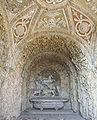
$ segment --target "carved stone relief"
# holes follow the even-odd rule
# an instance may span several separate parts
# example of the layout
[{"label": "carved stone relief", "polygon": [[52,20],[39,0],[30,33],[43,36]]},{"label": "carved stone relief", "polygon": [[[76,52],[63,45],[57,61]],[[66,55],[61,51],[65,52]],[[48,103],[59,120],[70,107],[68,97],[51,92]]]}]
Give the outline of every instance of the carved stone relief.
[{"label": "carved stone relief", "polygon": [[73,22],[76,34],[82,38],[86,41],[87,41],[90,46],[90,44],[93,38],[94,27],[95,27],[93,22],[89,19],[89,17],[85,15],[85,14],[78,10],[73,7],[71,7],[71,10]]},{"label": "carved stone relief", "polygon": [[36,31],[43,30],[56,28],[65,30],[64,29],[67,31],[69,31],[69,27],[66,15],[65,14],[65,10],[63,9],[57,9],[59,10],[54,11],[56,10],[46,11],[45,10],[43,11],[42,9],[38,17],[38,23],[37,21],[34,27],[33,31]]}]

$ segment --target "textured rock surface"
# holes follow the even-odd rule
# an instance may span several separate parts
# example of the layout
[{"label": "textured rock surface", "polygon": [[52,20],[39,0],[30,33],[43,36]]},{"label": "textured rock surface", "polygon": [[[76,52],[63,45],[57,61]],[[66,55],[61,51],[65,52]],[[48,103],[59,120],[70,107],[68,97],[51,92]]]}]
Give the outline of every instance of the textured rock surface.
[{"label": "textured rock surface", "polygon": [[8,44],[7,31],[5,29],[5,25],[3,16],[1,10],[0,12],[0,67],[4,67],[8,57]]},{"label": "textured rock surface", "polygon": [[[82,0],[84,1],[78,0],[67,0],[59,2],[55,0],[52,2],[48,2],[45,0],[33,0],[35,1],[29,0],[30,1],[24,0],[1,0],[0,3],[0,111],[1,109],[0,116],[0,120],[15,120],[19,116],[21,112],[29,106],[28,101],[29,97],[31,94],[34,84],[31,79],[35,79],[39,73],[45,69],[53,69],[59,73],[62,79],[62,90],[65,84],[64,80],[66,74],[66,89],[71,101],[72,102],[68,105],[72,107],[73,111],[78,112],[86,119],[97,120],[97,40],[96,36],[97,30],[96,32],[97,26],[97,9],[96,0]],[[95,63],[95,70],[91,60],[95,60],[93,63]],[[94,49],[95,45],[95,53],[91,54]],[[13,39],[15,35],[16,39]],[[93,54],[95,55],[95,59],[94,58]]]}]

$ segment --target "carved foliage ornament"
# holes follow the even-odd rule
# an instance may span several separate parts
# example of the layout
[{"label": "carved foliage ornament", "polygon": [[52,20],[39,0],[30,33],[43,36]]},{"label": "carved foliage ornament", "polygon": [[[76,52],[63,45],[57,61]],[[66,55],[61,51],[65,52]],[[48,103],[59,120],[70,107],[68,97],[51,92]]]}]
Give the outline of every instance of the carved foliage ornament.
[{"label": "carved foliage ornament", "polygon": [[88,44],[90,44],[93,36],[94,28],[94,24],[89,18],[89,17],[84,14],[80,11],[72,7],[71,6],[71,10],[73,21],[74,26],[76,34],[88,42]]},{"label": "carved foliage ornament", "polygon": [[56,10],[44,11],[46,10],[42,11],[41,12],[39,16],[38,21],[36,24],[34,31],[42,30],[43,29],[48,29],[46,28],[51,29],[56,28],[60,29],[64,29],[69,30],[69,27],[67,19],[65,14],[65,10],[63,9],[57,9],[59,10],[54,11]]}]

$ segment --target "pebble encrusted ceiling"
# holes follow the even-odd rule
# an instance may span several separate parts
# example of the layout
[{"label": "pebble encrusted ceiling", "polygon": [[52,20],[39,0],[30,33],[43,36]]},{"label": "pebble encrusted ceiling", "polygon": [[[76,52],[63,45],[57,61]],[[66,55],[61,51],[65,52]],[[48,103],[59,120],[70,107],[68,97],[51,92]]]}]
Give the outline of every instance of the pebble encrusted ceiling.
[{"label": "pebble encrusted ceiling", "polygon": [[[10,24],[13,38],[15,44],[17,44],[22,40],[27,38],[28,37],[28,33],[32,34],[35,32],[39,31],[44,30],[44,31],[48,29],[51,30],[53,29],[55,31],[59,29],[61,30],[59,31],[67,31],[69,34],[72,30],[72,28],[71,27],[73,26],[75,34],[77,35],[84,40],[87,41],[88,45],[89,43],[90,45],[93,38],[93,34],[95,29],[95,24],[93,20],[82,10],[81,11],[79,7],[78,9],[79,3],[87,9],[89,8],[90,11],[93,11],[93,14],[96,15],[97,11],[97,1],[95,0],[82,0],[84,1],[78,0],[34,0],[5,0],[7,16],[8,16],[9,24]],[[70,15],[71,17],[71,18],[69,17]],[[92,8],[91,6],[92,4]],[[72,26],[71,25],[72,23]]]},{"label": "pebble encrusted ceiling", "polygon": [[89,47],[94,44],[93,43],[95,38],[96,32],[95,33],[96,26],[95,28],[97,21],[96,22],[97,12],[97,0],[3,0],[5,1],[1,1],[2,5],[5,7],[5,11],[7,18],[8,31],[10,34],[10,40],[13,44],[14,43],[15,50],[17,51],[17,48],[20,47],[25,44],[32,39],[32,37],[39,33],[44,32],[47,34],[48,34],[51,32],[67,34],[74,37],[75,38],[81,39],[81,43]]}]

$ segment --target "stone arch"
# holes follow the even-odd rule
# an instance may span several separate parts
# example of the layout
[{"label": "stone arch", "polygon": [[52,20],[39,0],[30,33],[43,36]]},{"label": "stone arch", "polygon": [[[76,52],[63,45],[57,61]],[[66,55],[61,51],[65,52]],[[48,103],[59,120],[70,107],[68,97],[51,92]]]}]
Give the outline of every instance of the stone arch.
[{"label": "stone arch", "polygon": [[[27,98],[23,98],[27,96],[25,94],[26,90],[25,93],[23,88],[27,85],[25,85],[27,80],[28,80],[30,75],[31,75],[31,69],[35,72],[37,72],[37,70],[34,70],[37,68],[34,68],[34,66],[36,67],[37,63],[38,65],[38,69],[41,68],[39,69],[43,69],[47,67],[48,68],[52,68],[56,70],[59,68],[57,68],[58,66],[61,69],[65,69],[70,80],[69,82],[72,81],[72,83],[70,85],[70,90],[71,90],[69,94],[71,94],[71,98],[69,98],[73,101],[71,102],[72,104],[72,109],[76,112],[78,111],[78,107],[77,94],[77,85],[76,80],[78,80],[74,78],[77,78],[77,74],[75,69],[73,63],[70,62],[69,58],[66,58],[64,54],[64,57],[62,54],[58,54],[54,52],[45,52],[41,53],[37,55],[31,57],[30,60],[27,61],[26,66],[24,66],[24,69],[22,75],[24,79],[23,85],[24,84],[22,88],[23,89],[22,91],[24,92],[24,96],[23,96],[22,100],[24,100],[24,104],[22,109],[25,109],[26,108],[25,104],[26,106],[25,99]],[[25,74],[28,73],[29,73],[29,75]],[[73,88],[75,88],[74,92],[73,89]],[[39,67],[39,63],[40,61],[40,65]],[[56,68],[53,67],[55,67],[56,65]],[[43,63],[43,67],[42,65]],[[54,64],[51,64],[52,63]]]},{"label": "stone arch", "polygon": [[[46,34],[48,35],[41,36],[31,40],[23,46],[20,50],[20,52],[17,58],[16,65],[14,73],[16,76],[17,77],[13,80],[17,82],[13,86],[14,89],[17,85],[18,87],[18,96],[15,92],[14,96],[16,97],[15,103],[18,108],[16,112],[17,114],[16,116],[20,114],[20,112],[23,108],[22,107],[22,90],[21,88],[23,79],[22,76],[23,71],[25,68],[26,64],[28,64],[32,62],[31,58],[35,58],[32,56],[34,56],[45,53],[55,53],[55,55],[60,55],[64,58],[65,56],[64,64],[65,65],[69,66],[69,68],[70,69],[66,71],[72,71],[68,74],[72,74],[70,76],[70,81],[72,78],[72,85],[76,84],[76,80],[78,85],[75,85],[77,90],[76,92],[76,90],[71,93],[72,99],[71,97],[72,103],[72,109],[75,111],[79,111],[83,117],[88,118],[90,118],[92,115],[89,110],[90,108],[88,106],[84,106],[85,104],[86,99],[88,98],[89,102],[91,102],[91,100],[89,96],[91,87],[90,88],[91,81],[90,83],[91,75],[91,61],[90,56],[88,50],[84,47],[77,41],[71,37],[67,36],[63,37],[64,36],[53,34],[55,35]],[[85,96],[81,96],[82,91],[84,95],[84,91],[80,88],[84,87],[86,91]],[[90,73],[90,79],[89,77],[87,73]],[[73,85],[72,88],[74,90],[75,88]],[[83,86],[84,82],[86,84]],[[65,62],[66,59],[67,62]],[[91,106],[92,108],[92,103]],[[88,88],[90,89],[87,89]],[[74,102],[75,101],[77,102]]]}]

